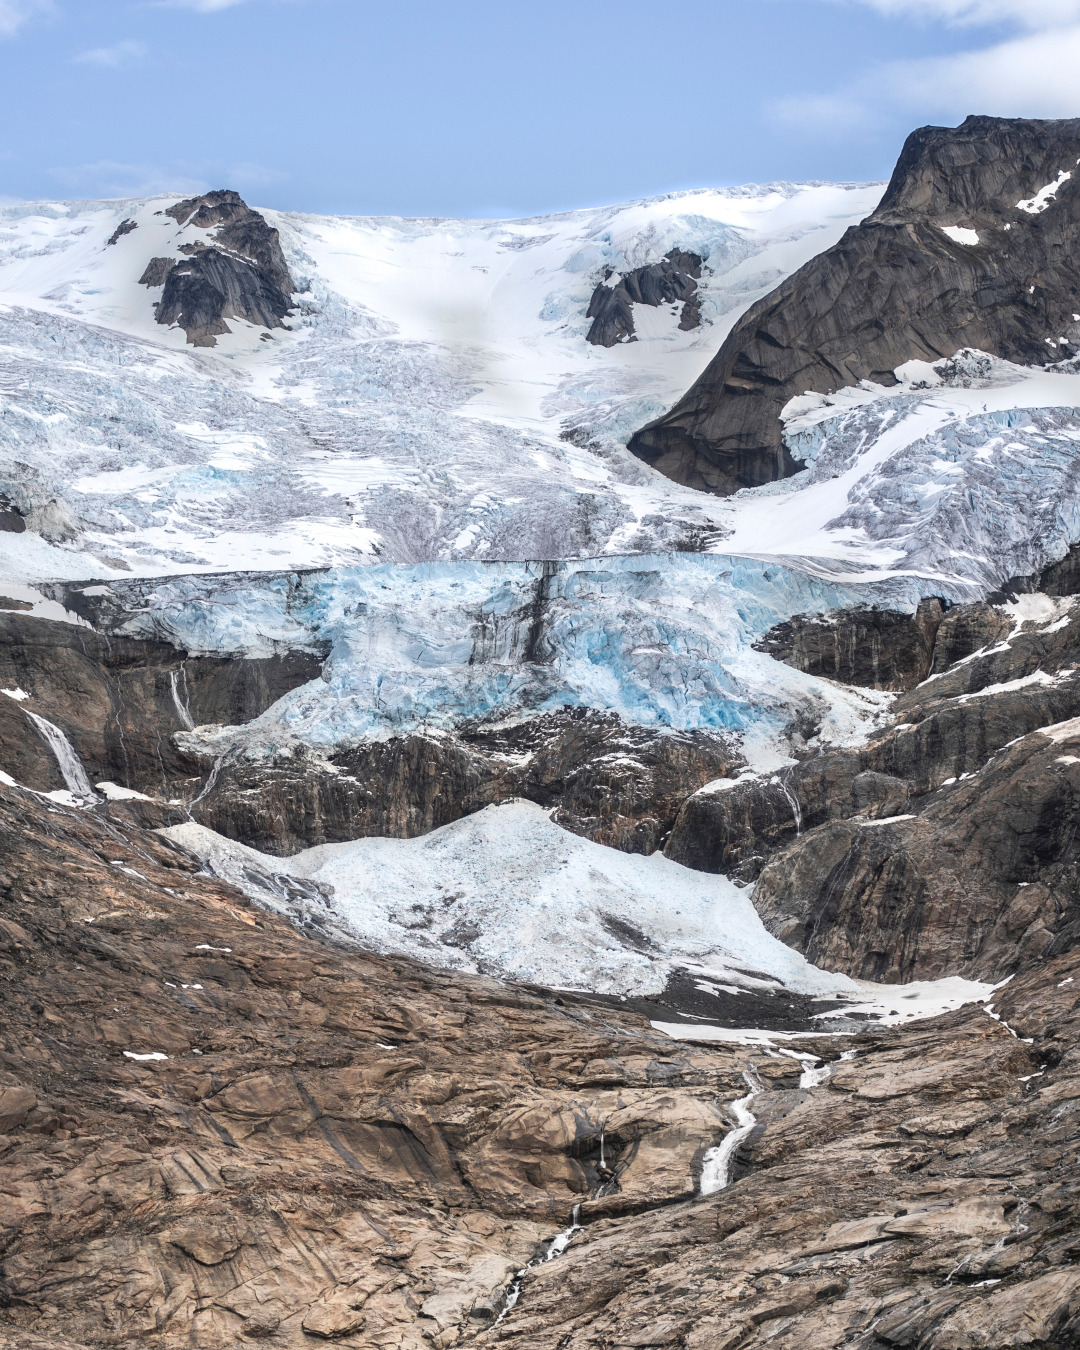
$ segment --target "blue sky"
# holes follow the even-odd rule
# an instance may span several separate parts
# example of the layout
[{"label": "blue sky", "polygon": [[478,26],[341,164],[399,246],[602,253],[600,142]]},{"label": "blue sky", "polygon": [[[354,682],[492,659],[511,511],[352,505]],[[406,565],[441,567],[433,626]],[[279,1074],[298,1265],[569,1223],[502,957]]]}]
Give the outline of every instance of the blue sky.
[{"label": "blue sky", "polygon": [[953,125],[969,112],[1039,116],[1080,116],[1080,0],[567,0],[522,4],[504,0],[170,0],[0,0],[0,198],[112,197],[233,185],[256,204],[309,211],[421,215],[521,215],[622,200],[681,188],[784,178],[862,180],[887,176],[907,130],[928,122]]}]

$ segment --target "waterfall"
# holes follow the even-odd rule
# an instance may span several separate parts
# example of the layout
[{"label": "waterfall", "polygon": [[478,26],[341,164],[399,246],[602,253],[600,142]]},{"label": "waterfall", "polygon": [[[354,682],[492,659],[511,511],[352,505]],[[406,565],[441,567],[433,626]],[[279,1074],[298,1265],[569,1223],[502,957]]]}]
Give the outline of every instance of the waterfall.
[{"label": "waterfall", "polygon": [[[194,722],[188,706],[186,672],[182,663],[179,671],[170,671],[170,681],[172,698],[178,714],[183,724],[187,730],[194,730]],[[179,680],[183,679],[184,695],[182,700],[179,689]]]},{"label": "waterfall", "polygon": [[52,751],[68,788],[74,797],[90,802],[96,802],[98,797],[91,784],[79,757],[64,732],[54,724],[34,713],[26,710],[27,717],[31,719],[41,737]]},{"label": "waterfall", "polygon": [[203,800],[215,787],[225,756],[221,755],[215,762],[206,784],[196,797],[188,804],[186,808],[190,816],[190,809]]},{"label": "waterfall", "polygon": [[507,1291],[504,1305],[493,1325],[498,1326],[517,1303],[520,1295],[524,1278],[529,1270],[546,1263],[562,1255],[574,1237],[583,1228],[579,1222],[581,1205],[576,1203],[573,1207],[570,1224],[549,1242],[542,1255],[531,1260],[517,1272]]},{"label": "waterfall", "polygon": [[793,817],[795,823],[797,836],[801,836],[802,830],[802,817],[801,806],[796,795],[789,785],[786,775],[780,775],[778,782],[791,808]]},{"label": "waterfall", "polygon": [[730,1183],[730,1166],[739,1146],[756,1125],[756,1118],[749,1108],[753,1100],[763,1089],[763,1085],[751,1068],[742,1075],[750,1090],[747,1095],[730,1103],[729,1109],[736,1122],[735,1127],[726,1134],[720,1144],[708,1150],[704,1156],[700,1188],[700,1195],[709,1195],[726,1188]]}]

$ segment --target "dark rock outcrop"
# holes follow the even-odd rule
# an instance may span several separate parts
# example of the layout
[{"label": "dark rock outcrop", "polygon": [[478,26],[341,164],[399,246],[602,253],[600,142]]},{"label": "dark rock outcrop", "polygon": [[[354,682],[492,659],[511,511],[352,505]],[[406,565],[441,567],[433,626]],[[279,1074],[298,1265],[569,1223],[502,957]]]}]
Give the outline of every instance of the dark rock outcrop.
[{"label": "dark rock outcrop", "polygon": [[771,629],[754,647],[806,673],[861,687],[891,690],[912,689],[930,674],[943,608],[941,601],[933,599],[922,602],[914,615],[880,608],[845,609],[826,615],[799,615]]},{"label": "dark rock outcrop", "polygon": [[164,286],[163,295],[155,306],[156,322],[165,325],[177,324],[187,332],[188,341],[197,346],[216,346],[216,336],[231,332],[224,320],[234,317],[268,329],[285,327],[284,320],[291,307],[294,285],[281,249],[279,233],[233,191],[220,190],[176,203],[165,211],[183,227],[214,231],[208,239],[180,245],[184,260],[152,258],[140,281],[149,287]]},{"label": "dark rock outcrop", "polygon": [[938,626],[931,678],[896,700],[896,724],[861,748],[812,754],[777,776],[742,779],[723,790],[698,793],[683,805],[665,852],[686,865],[756,880],[754,902],[770,930],[819,964],[868,979],[903,980],[959,973],[999,979],[1074,942],[1080,929],[1080,854],[1075,840],[1080,758],[1080,614],[1074,606],[1056,623],[1023,622],[988,604],[951,608]]},{"label": "dark rock outcrop", "polygon": [[107,241],[107,245],[115,245],[121,238],[137,229],[137,222],[129,218],[120,222],[113,233]]},{"label": "dark rock outcrop", "polygon": [[[722,495],[790,475],[799,469],[782,442],[779,413],[791,397],[808,391],[825,393],[868,379],[892,385],[894,368],[913,358],[935,361],[968,346],[1028,365],[1060,360],[1080,348],[1080,268],[1075,261],[1080,247],[1080,119],[1049,121],[971,117],[958,128],[923,128],[909,136],[882,202],[865,222],[848,230],[840,242],[801,268],[743,316],[695,385],[671,411],[639,431],[630,442],[631,451],[674,480]],[[956,227],[977,232],[977,244],[960,243],[944,231]],[[1057,182],[1056,194],[1038,195]]]},{"label": "dark rock outcrop", "polygon": [[9,612],[0,612],[0,688],[25,694],[27,699],[0,695],[0,767],[23,785],[43,792],[65,787],[55,758],[34,731],[26,712],[33,712],[60,727],[71,743],[92,782],[111,781],[123,787],[169,799],[194,797],[203,779],[199,762],[180,753],[172,735],[194,725],[243,723],[258,715],[289,690],[319,675],[320,659],[301,651],[262,659],[193,656],[163,643],[104,636],[89,629]]},{"label": "dark rock outcrop", "polygon": [[709,781],[739,770],[741,759],[723,738],[704,732],[653,731],[625,725],[616,715],[569,709],[533,718],[511,728],[494,731],[481,726],[456,737],[416,734],[357,744],[324,760],[304,755],[269,763],[227,759],[219,768],[212,788],[194,810],[199,822],[264,852],[280,856],[325,843],[375,836],[412,838],[448,824],[491,804],[522,796],[552,810],[554,819],[566,829],[628,852],[651,853],[661,846],[687,796]]},{"label": "dark rock outcrop", "polygon": [[586,316],[594,320],[586,339],[590,344],[610,347],[622,342],[636,340],[633,310],[634,303],[655,307],[665,304],[683,304],[678,328],[688,331],[700,326],[700,298],[698,287],[704,261],[697,254],[673,248],[659,263],[643,266],[616,277],[610,268],[606,269],[604,277],[594,290]]}]

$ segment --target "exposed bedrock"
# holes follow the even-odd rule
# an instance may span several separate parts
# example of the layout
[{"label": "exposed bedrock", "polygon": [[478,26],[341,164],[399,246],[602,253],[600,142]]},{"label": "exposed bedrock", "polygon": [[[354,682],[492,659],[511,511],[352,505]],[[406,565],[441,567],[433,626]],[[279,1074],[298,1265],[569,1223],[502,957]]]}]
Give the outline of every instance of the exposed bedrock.
[{"label": "exposed bedrock", "polygon": [[139,281],[150,288],[164,287],[161,298],[155,305],[156,322],[165,325],[179,324],[194,346],[216,346],[216,336],[230,332],[226,318],[240,319],[268,329],[285,327],[284,320],[291,307],[294,285],[282,251],[278,231],[272,228],[233,191],[219,190],[176,203],[165,211],[182,227],[213,232],[208,236],[178,246],[185,259],[153,258]]},{"label": "exposed bedrock", "polygon": [[[1080,269],[1075,262],[1080,244],[1080,119],[1053,121],[970,117],[958,128],[925,127],[909,136],[881,204],[863,223],[848,230],[840,242],[801,268],[743,315],[699,380],[668,413],[640,430],[629,443],[632,452],[678,482],[723,495],[793,474],[801,467],[783,445],[779,412],[792,396],[808,392],[828,393],[866,379],[892,385],[894,368],[914,358],[935,361],[970,346],[1023,364],[1042,364],[1074,355],[1080,344]],[[970,232],[957,239],[944,231],[958,228]]]},{"label": "exposed bedrock", "polygon": [[319,674],[320,659],[301,651],[262,659],[192,656],[165,643],[104,636],[91,629],[0,611],[0,688],[8,693],[0,695],[0,768],[26,786],[44,792],[65,787],[56,759],[26,714],[34,713],[59,727],[70,741],[92,782],[107,781],[168,799],[194,796],[202,779],[200,765],[177,749],[172,734],[200,724],[245,722],[258,715],[289,690]]},{"label": "exposed bedrock", "polygon": [[1080,856],[1074,831],[1080,790],[1080,705],[1080,612],[1067,601],[1045,601],[1042,618],[1020,622],[1014,613],[986,604],[949,610],[938,629],[933,676],[896,700],[897,724],[860,748],[819,753],[772,777],[751,777],[691,796],[682,809],[665,852],[680,863],[755,880],[754,902],[771,930],[819,964],[865,978],[900,980],[963,972],[997,979],[1074,941],[1080,916]]},{"label": "exposed bedrock", "polygon": [[594,290],[586,316],[594,320],[586,339],[590,344],[611,347],[621,342],[636,340],[633,305],[642,304],[655,308],[665,304],[682,305],[678,328],[688,331],[700,326],[700,298],[697,285],[702,273],[703,260],[697,254],[674,248],[660,262],[640,267],[623,274],[615,274],[608,268],[603,279]]},{"label": "exposed bedrock", "polygon": [[264,852],[283,856],[311,846],[371,836],[411,838],[428,832],[496,802],[521,796],[553,810],[556,822],[576,833],[629,852],[651,853],[660,847],[687,795],[712,779],[737,771],[742,761],[727,741],[710,733],[652,731],[625,725],[617,716],[582,710],[569,710],[540,716],[503,730],[478,729],[453,737],[416,734],[363,743],[325,759],[305,754],[268,763],[239,760],[223,762],[211,790],[194,811],[199,822]]},{"label": "exposed bedrock", "polygon": [[[432,971],[413,962],[339,949],[260,910],[154,834],[108,827],[95,813],[55,810],[0,786],[0,1291],[0,1343],[7,1349],[227,1350],[253,1343],[297,1350],[327,1341],[386,1350],[507,1345],[533,1350],[666,1346],[674,1350],[1018,1350],[1071,1350],[1080,1335],[1076,1153],[1080,1132],[1077,957],[1041,961],[993,996],[996,1021],[976,1005],[920,1025],[797,1042],[831,1063],[825,1082],[801,1088],[799,1062],[773,1049],[670,1041],[633,1013],[579,997]],[[729,1188],[698,1196],[704,1154],[732,1129],[724,1106],[747,1092],[744,1071],[755,1075],[754,1127],[735,1151]],[[559,1258],[526,1271],[517,1304],[499,1321],[512,1280],[567,1223],[577,1203],[583,1225]]]}]

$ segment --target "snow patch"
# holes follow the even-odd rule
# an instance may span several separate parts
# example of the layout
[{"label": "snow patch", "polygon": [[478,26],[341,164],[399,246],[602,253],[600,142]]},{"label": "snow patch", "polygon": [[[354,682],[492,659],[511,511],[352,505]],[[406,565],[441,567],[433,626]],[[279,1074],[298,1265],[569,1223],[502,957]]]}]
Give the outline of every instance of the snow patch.
[{"label": "snow patch", "polygon": [[980,241],[977,231],[969,228],[957,226],[943,226],[941,231],[955,242],[969,246],[977,245]]}]

